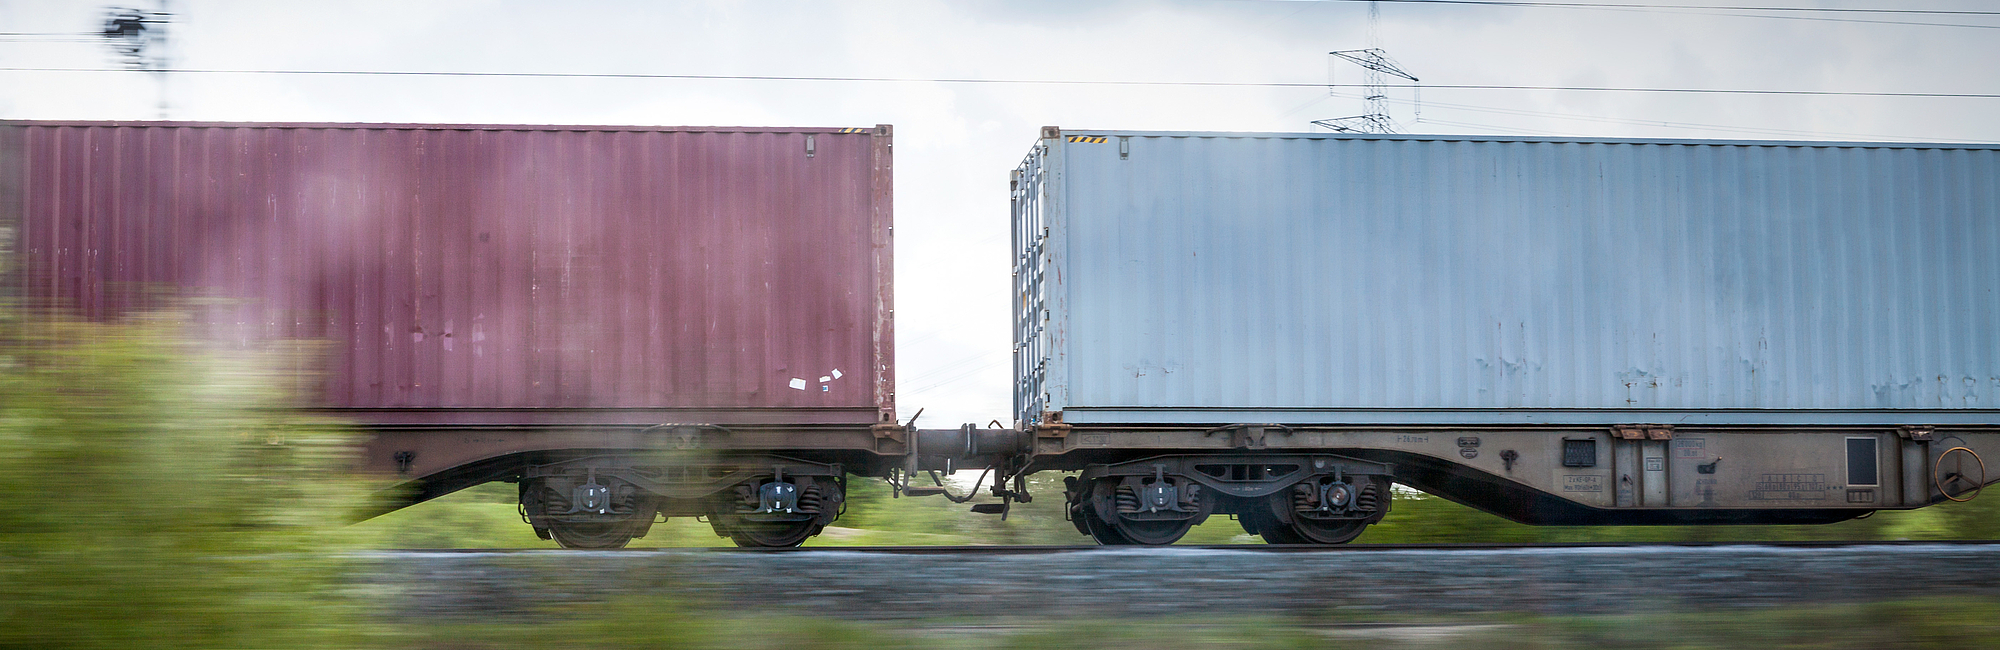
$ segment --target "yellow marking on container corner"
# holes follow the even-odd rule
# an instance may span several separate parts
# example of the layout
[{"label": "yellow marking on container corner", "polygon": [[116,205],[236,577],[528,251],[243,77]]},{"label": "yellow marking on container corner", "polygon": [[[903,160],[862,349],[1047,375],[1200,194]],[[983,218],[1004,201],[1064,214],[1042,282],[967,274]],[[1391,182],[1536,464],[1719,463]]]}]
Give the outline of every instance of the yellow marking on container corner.
[{"label": "yellow marking on container corner", "polygon": [[1077,135],[1068,137],[1068,142],[1073,143],[1104,143],[1108,142],[1108,137],[1104,136],[1085,136]]},{"label": "yellow marking on container corner", "polygon": [[851,134],[866,133],[872,130],[867,128],[842,128],[837,132],[844,134]]}]

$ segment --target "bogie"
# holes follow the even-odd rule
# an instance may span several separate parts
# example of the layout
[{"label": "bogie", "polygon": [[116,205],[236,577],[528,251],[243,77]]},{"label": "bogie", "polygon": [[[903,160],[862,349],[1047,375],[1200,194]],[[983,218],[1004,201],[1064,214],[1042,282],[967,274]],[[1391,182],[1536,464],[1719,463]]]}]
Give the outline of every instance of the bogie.
[{"label": "bogie", "polygon": [[830,478],[804,476],[788,477],[778,474],[749,483],[738,484],[729,491],[733,498],[719,500],[708,518],[717,536],[727,537],[741,547],[792,547],[819,533],[844,510],[845,494],[840,484]]},{"label": "bogie", "polygon": [[650,528],[658,509],[656,499],[631,483],[609,476],[601,477],[594,471],[586,471],[582,477],[556,476],[520,480],[519,486],[520,511],[541,538],[554,540],[563,548],[596,550],[622,548],[635,538],[643,537]]},{"label": "bogie", "polygon": [[1235,513],[1246,531],[1278,544],[1334,544],[1349,541],[1386,512],[1389,481],[1385,465],[1336,456],[1278,456],[1165,456],[1086,468],[1067,491],[1071,516],[1080,531],[1107,545],[1131,544],[1152,545],[1172,544],[1215,512]]},{"label": "bogie", "polygon": [[554,540],[565,549],[618,549],[646,533],[658,515],[706,517],[715,533],[743,547],[796,547],[834,521],[845,510],[845,484],[838,466],[751,456],[731,462],[709,459],[706,464],[664,465],[656,458],[611,455],[580,458],[528,467],[520,481],[520,510],[541,538]]},{"label": "bogie", "polygon": [[1202,486],[1184,477],[1168,477],[1161,471],[1151,478],[1132,476],[1092,480],[1080,506],[1084,510],[1089,534],[1104,545],[1170,545],[1208,517],[1214,506],[1214,499],[1203,493]]}]

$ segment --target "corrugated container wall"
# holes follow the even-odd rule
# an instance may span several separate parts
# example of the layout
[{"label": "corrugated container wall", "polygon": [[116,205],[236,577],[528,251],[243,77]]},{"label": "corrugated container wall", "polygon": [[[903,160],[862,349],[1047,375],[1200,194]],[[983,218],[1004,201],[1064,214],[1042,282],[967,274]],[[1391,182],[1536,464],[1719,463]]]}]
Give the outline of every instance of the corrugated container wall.
[{"label": "corrugated container wall", "polygon": [[738,420],[873,422],[891,415],[889,129],[733,129],[380,125],[145,124],[0,122],[0,211],[17,226],[18,283],[29,300],[59,303],[94,319],[111,319],[177,296],[217,340],[326,339],[335,344],[323,398],[337,408],[439,411],[509,409],[707,409]]},{"label": "corrugated container wall", "polygon": [[1059,410],[1068,422],[1541,423],[1829,424],[2000,423],[2000,150],[1987,146],[1160,133],[1071,131],[1043,141],[1016,175],[1018,410],[1027,423]]}]

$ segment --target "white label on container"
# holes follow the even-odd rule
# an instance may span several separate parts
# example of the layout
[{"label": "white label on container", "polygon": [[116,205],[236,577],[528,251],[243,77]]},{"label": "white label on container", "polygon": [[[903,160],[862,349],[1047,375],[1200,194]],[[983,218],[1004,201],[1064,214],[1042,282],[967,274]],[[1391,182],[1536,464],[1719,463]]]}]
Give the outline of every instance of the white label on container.
[{"label": "white label on container", "polygon": [[1603,477],[1592,475],[1565,475],[1560,477],[1560,487],[1563,492],[1574,493],[1582,492],[1589,493],[1601,493],[1604,489]]},{"label": "white label on container", "polygon": [[801,378],[792,378],[789,382],[789,387],[796,390],[804,390],[806,386],[806,381]]}]

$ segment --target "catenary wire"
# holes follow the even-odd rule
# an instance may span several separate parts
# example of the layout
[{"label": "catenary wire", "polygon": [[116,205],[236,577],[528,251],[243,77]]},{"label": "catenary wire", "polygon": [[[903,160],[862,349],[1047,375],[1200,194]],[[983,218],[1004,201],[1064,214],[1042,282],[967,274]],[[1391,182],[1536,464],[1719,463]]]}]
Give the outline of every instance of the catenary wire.
[{"label": "catenary wire", "polygon": [[[1639,126],[1688,129],[1707,129],[1743,133],[1814,137],[1839,136],[1857,139],[1872,139],[1888,141],[1916,141],[1970,143],[1986,143],[1990,141],[1971,139],[1909,136],[1812,130],[1748,127],[1662,120],[1619,118],[1535,110],[1514,109],[1436,101],[1428,101],[1423,104],[1448,110],[1479,112],[1522,117],[1537,117]],[[1565,136],[1573,133],[1546,131],[1520,127],[1446,121],[1429,117],[1418,118],[1414,123],[1493,129],[1501,131],[1518,131],[1525,134]],[[1364,99],[1364,95],[1338,92],[1330,92],[1278,115],[1282,118],[1299,112],[1329,98]],[[1388,98],[1386,102],[1413,107],[1417,102],[1408,99]]]},{"label": "catenary wire", "polygon": [[[1648,12],[1663,11],[1687,15],[1872,24],[1987,29],[2000,29],[2000,25],[1961,23],[1926,22],[1805,15],[1771,15],[1739,12],[1752,11],[1810,12],[1831,11],[1853,14],[1890,14],[2000,16],[2000,12],[1982,11],[1906,10],[1786,7],[1744,7],[1709,5],[1659,5],[1620,3],[1551,3],[1466,0],[1381,0],[1411,5],[1424,4],[1440,4],[1521,8],[1552,8],[1632,12]],[[1365,2],[1370,0],[1232,0],[1254,2],[1282,2],[1306,4],[1340,2]]]},{"label": "catenary wire", "polygon": [[1320,2],[1337,2],[1348,3],[1377,2],[1407,4],[1435,4],[1557,8],[1605,8],[1695,10],[1764,11],[1826,13],[1862,13],[1885,14],[1999,16],[2000,11],[1986,10],[1883,9],[1871,8],[1813,7],[1783,6],[1699,5],[1628,3],[1550,2],[1500,0],[1309,0]]},{"label": "catenary wire", "polygon": [[[1425,105],[1449,110],[1456,110],[1524,117],[1538,117],[1640,126],[1688,129],[1705,129],[1737,132],[1797,136],[1842,136],[1856,138],[1907,141],[1919,140],[1982,143],[1987,140],[1977,140],[1826,131],[1752,127],[1628,118],[1621,118],[1542,111],[1503,108],[1431,101]],[[1417,121],[1421,123],[1444,123],[1429,116]],[[1492,128],[1526,128],[1522,127],[1499,127],[1462,123],[1455,126],[1488,126]],[[1391,99],[1391,103],[1409,105],[1412,101]]]},{"label": "catenary wire", "polygon": [[[1103,80],[1037,80],[920,78],[630,74],[626,73],[539,73],[517,72],[218,70],[175,69],[165,72],[216,74],[365,75],[563,78],[617,78],[642,79],[881,82],[1162,86],[1360,88],[1363,84],[1344,84],[1265,82],[1191,82]],[[1430,85],[1432,89],[1576,91],[1841,96],[1967,98],[2000,98],[2000,93],[1934,93],[1741,89],[1638,88],[1461,84],[1457,85]],[[1434,101],[1437,106],[1496,113],[1680,128],[1712,128],[1751,133],[1789,133],[1803,135],[1817,135],[1823,132],[1774,129],[1758,129],[1648,120],[1631,120],[1479,107]],[[123,72],[119,69],[51,68],[15,68],[0,71],[79,72]],[[1458,122],[1447,125],[1535,132],[1530,129]],[[1868,137],[1892,137],[1872,134],[1850,134]],[[1425,120],[1430,123],[1445,124],[1442,120]]]},{"label": "catenary wire", "polygon": [[[323,76],[383,76],[495,78],[574,78],[752,81],[990,84],[995,85],[1061,85],[1283,88],[1368,88],[1368,84],[1331,84],[1319,82],[1087,80],[946,78],[829,76],[620,73],[426,71],[207,69],[172,68],[147,71],[173,74]],[[1658,93],[1679,94],[1713,94],[1991,99],[2000,98],[2000,93],[1914,92],[1894,91],[1833,91],[1811,90],[1626,87],[1484,84],[1423,84],[1424,89]],[[129,72],[125,69],[101,68],[0,67],[0,72]],[[1394,88],[1417,88],[1415,84],[1392,84],[1379,87]]]}]

